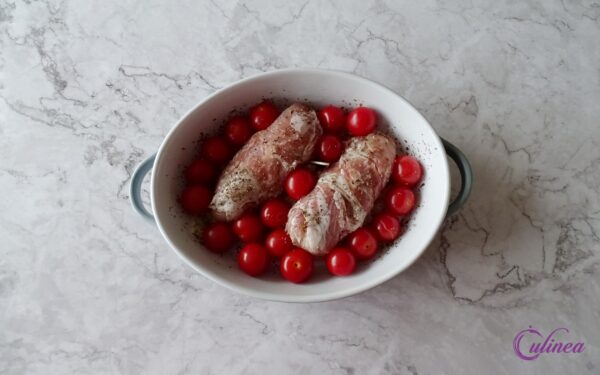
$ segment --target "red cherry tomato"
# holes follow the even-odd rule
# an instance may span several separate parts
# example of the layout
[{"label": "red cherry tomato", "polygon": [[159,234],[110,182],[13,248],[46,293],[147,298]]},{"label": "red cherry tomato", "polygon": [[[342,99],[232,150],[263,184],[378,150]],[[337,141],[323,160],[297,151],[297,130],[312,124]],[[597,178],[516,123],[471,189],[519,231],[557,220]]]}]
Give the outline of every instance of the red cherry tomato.
[{"label": "red cherry tomato", "polygon": [[202,149],[203,156],[212,161],[218,163],[222,164],[227,162],[231,157],[233,153],[231,147],[225,138],[221,136],[217,136],[206,139],[203,144]]},{"label": "red cherry tomato", "polygon": [[394,161],[392,173],[392,179],[396,182],[402,185],[407,186],[414,186],[421,180],[422,176],[422,169],[420,164],[418,160],[414,157],[407,155],[402,156],[397,156]]},{"label": "red cherry tomato", "polygon": [[221,253],[227,250],[233,246],[235,242],[235,236],[232,230],[229,225],[223,222],[217,222],[211,224],[206,227],[203,233],[202,238],[202,242],[209,250],[217,253]]},{"label": "red cherry tomato", "polygon": [[348,237],[348,244],[350,248],[354,254],[358,259],[365,260],[370,258],[374,256],[378,249],[377,242],[376,238],[372,231],[364,227],[358,229],[350,234]]},{"label": "red cherry tomato", "polygon": [[400,222],[397,217],[387,213],[381,213],[374,218],[372,225],[379,240],[383,242],[390,242],[396,239],[400,234],[401,226]]},{"label": "red cherry tomato", "polygon": [[377,120],[377,116],[374,110],[370,108],[366,107],[358,107],[350,112],[347,118],[346,123],[346,127],[349,133],[354,136],[364,136],[374,131],[376,127]]},{"label": "red cherry tomato", "polygon": [[249,140],[252,135],[253,131],[252,127],[246,118],[239,116],[237,116],[230,119],[227,124],[225,129],[225,133],[227,138],[231,144],[238,146],[242,146]]},{"label": "red cherry tomato", "polygon": [[233,223],[233,230],[240,240],[247,243],[252,242],[256,242],[261,240],[263,231],[263,226],[261,221],[259,217],[255,215],[249,214],[245,214]]},{"label": "red cherry tomato", "polygon": [[288,195],[292,198],[297,200],[308,194],[312,190],[316,184],[317,180],[314,174],[309,170],[305,168],[297,168],[288,175],[285,182],[285,189]]},{"label": "red cherry tomato", "polygon": [[406,215],[414,208],[415,204],[415,196],[413,192],[409,189],[405,187],[400,186],[396,186],[390,190],[387,194],[386,201],[386,206],[389,211],[397,215]]},{"label": "red cherry tomato", "polygon": [[203,213],[208,207],[212,198],[211,191],[203,186],[200,185],[188,187],[183,191],[180,197],[180,202],[184,210],[188,213],[192,215],[197,215]]},{"label": "red cherry tomato", "polygon": [[252,109],[250,115],[250,119],[253,126],[256,131],[267,129],[275,120],[279,115],[279,111],[274,105],[274,104],[268,101],[264,101]]},{"label": "red cherry tomato", "polygon": [[342,109],[333,105],[329,105],[321,109],[318,113],[318,118],[323,128],[326,132],[331,132],[333,133],[341,131],[343,129],[345,122],[345,115]]},{"label": "red cherry tomato", "polygon": [[355,256],[349,249],[341,247],[337,247],[330,251],[326,259],[326,264],[329,271],[332,275],[339,276],[343,276],[350,275],[354,271],[356,264]]},{"label": "red cherry tomato", "polygon": [[281,261],[280,268],[281,274],[285,279],[294,283],[301,283],[307,280],[311,276],[313,269],[313,259],[311,254],[304,250],[299,248],[295,248],[284,255]]},{"label": "red cherry tomato", "polygon": [[288,212],[290,207],[287,203],[279,199],[273,199],[268,201],[262,206],[261,213],[261,217],[262,221],[267,227],[272,228],[282,227],[286,225]]},{"label": "red cherry tomato", "polygon": [[277,229],[269,234],[265,242],[265,246],[271,255],[278,258],[284,256],[288,252],[293,249],[293,245],[291,240],[289,236],[284,229]]},{"label": "red cherry tomato", "polygon": [[341,139],[337,136],[328,134],[323,136],[320,141],[317,150],[319,159],[323,161],[331,163],[335,162],[339,159],[343,152],[344,147]]},{"label": "red cherry tomato", "polygon": [[185,177],[188,184],[207,184],[213,182],[217,174],[215,167],[208,161],[204,159],[198,159],[188,166],[185,172]]},{"label": "red cherry tomato", "polygon": [[252,243],[244,246],[241,250],[238,256],[238,266],[247,274],[254,277],[261,275],[267,270],[269,263],[269,255],[266,249],[261,245],[256,243]]}]

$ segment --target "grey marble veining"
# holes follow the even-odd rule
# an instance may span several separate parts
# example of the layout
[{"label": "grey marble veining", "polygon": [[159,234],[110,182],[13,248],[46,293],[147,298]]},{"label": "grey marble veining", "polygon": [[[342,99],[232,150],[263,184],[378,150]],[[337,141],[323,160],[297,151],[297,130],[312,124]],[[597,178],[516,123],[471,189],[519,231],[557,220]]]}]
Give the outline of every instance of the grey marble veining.
[{"label": "grey marble veining", "polygon": [[[559,0],[510,2],[488,1],[321,1],[287,2],[247,1],[0,1],[0,363],[0,374],[131,374],[328,373],[341,374],[541,373],[600,374],[600,2]],[[417,106],[443,136],[461,147],[471,159],[477,176],[471,201],[459,214],[449,219],[424,256],[405,273],[364,294],[331,303],[295,305],[259,301],[231,293],[189,270],[167,247],[157,231],[135,216],[128,203],[127,188],[133,167],[156,149],[175,120],[205,95],[234,81],[259,72],[288,67],[322,67],[350,71],[388,85]],[[570,338],[585,341],[585,353],[570,355],[545,355],[530,363],[517,358],[511,347],[515,334],[531,324],[546,333],[559,326],[570,328]]]}]

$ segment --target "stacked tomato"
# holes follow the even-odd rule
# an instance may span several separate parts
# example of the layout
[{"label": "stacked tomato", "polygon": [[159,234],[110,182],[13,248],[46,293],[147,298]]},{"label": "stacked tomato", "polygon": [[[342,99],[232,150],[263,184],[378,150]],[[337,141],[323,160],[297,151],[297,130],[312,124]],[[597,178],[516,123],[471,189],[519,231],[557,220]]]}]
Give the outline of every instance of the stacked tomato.
[{"label": "stacked tomato", "polygon": [[[237,258],[239,267],[250,276],[259,276],[267,271],[273,259],[278,260],[281,275],[289,281],[296,283],[304,282],[311,276],[314,266],[314,257],[305,250],[295,247],[284,229],[289,209],[294,202],[311,192],[317,182],[318,175],[314,168],[300,166],[289,174],[284,183],[285,195],[266,201],[257,211],[249,211],[232,223],[212,222],[202,232],[202,242],[207,249],[216,253],[222,253],[230,249],[239,241],[243,244]],[[327,254],[325,260],[329,273],[338,276],[345,276],[354,272],[357,262],[373,258],[381,244],[392,242],[400,236],[403,221],[413,209],[416,201],[414,189],[421,180],[423,168],[413,156],[399,154],[394,161],[390,184],[385,189],[377,206],[378,213],[364,226],[350,234]],[[264,101],[251,109],[248,117],[238,116],[231,118],[226,124],[224,133],[205,140],[201,148],[202,157],[189,165],[185,172],[187,186],[180,196],[181,205],[186,212],[192,215],[206,214],[212,195],[212,190],[218,176],[217,168],[222,169],[236,151],[248,141],[254,132],[267,129],[280,113],[270,101]],[[344,152],[344,141],[351,136],[364,136],[374,131],[377,125],[377,113],[368,107],[358,107],[346,114],[343,109],[329,104],[317,113],[324,132],[315,150],[315,158],[326,163],[335,163]]]}]

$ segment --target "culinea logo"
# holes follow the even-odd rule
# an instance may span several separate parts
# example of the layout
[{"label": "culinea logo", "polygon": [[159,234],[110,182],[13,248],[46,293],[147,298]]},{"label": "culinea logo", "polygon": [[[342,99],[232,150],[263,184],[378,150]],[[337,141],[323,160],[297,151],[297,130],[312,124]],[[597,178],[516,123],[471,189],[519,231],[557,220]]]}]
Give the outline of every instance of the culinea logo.
[{"label": "culinea logo", "polygon": [[[530,325],[529,328],[518,332],[513,342],[513,348],[516,355],[521,359],[529,361],[537,359],[541,354],[552,353],[582,353],[585,348],[583,342],[562,342],[557,337],[559,332],[569,333],[568,328],[556,328],[546,337]],[[529,348],[527,348],[526,342],[531,342]]]}]

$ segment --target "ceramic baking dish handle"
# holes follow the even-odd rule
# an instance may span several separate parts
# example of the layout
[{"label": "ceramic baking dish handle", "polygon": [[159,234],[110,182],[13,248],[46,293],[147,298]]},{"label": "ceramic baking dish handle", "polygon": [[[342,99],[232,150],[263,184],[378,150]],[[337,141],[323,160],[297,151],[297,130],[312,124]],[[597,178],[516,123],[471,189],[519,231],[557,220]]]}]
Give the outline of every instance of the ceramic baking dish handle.
[{"label": "ceramic baking dish handle", "polygon": [[156,155],[155,154],[140,163],[133,173],[130,186],[130,199],[133,209],[148,222],[155,223],[154,217],[150,211],[144,206],[141,195],[141,187],[144,177],[153,167]]},{"label": "ceramic baking dish handle", "polygon": [[441,139],[447,154],[455,163],[460,171],[461,179],[461,188],[456,198],[449,205],[446,216],[449,216],[457,212],[466,202],[471,192],[473,181],[473,172],[470,163],[462,151],[443,138]]}]

